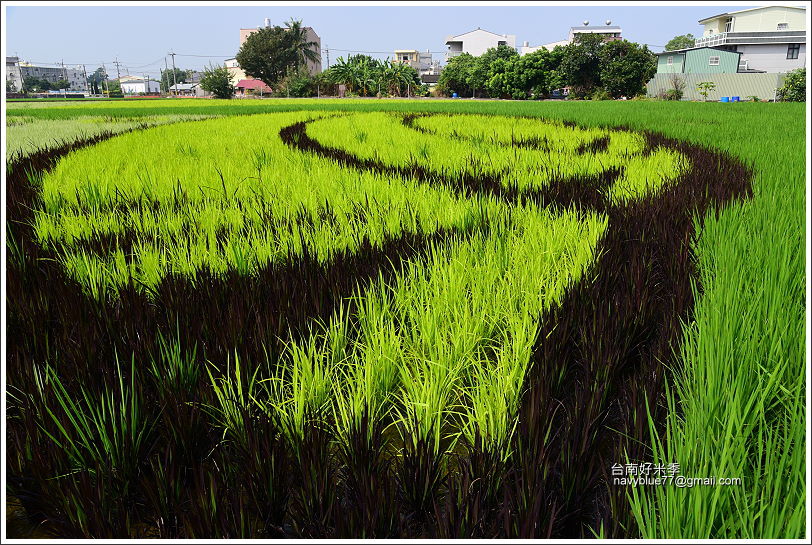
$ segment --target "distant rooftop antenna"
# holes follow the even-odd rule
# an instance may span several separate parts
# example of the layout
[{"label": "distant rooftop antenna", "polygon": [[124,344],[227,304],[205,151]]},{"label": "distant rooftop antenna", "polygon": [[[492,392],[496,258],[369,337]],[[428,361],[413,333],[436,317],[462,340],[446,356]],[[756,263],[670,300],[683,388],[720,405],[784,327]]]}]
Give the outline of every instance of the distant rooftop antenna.
[{"label": "distant rooftop antenna", "polygon": [[612,21],[608,19],[607,19],[605,23],[607,26],[611,25],[611,23]]},{"label": "distant rooftop antenna", "polygon": [[583,23],[584,26],[588,26],[589,25],[589,21],[587,20],[586,19]]}]

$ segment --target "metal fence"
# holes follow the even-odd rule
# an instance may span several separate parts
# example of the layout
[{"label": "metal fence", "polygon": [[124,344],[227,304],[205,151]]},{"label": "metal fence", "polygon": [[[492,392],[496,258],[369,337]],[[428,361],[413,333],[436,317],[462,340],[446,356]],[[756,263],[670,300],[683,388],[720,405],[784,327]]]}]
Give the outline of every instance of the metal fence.
[{"label": "metal fence", "polygon": [[697,91],[697,84],[701,82],[711,82],[715,83],[715,89],[709,92],[707,100],[712,101],[718,101],[723,97],[739,96],[743,100],[750,96],[756,96],[763,100],[774,100],[777,90],[783,83],[784,74],[773,73],[685,74],[657,74],[647,85],[647,96],[655,97],[674,88],[674,76],[678,77],[684,85],[683,92],[683,100],[704,100],[703,96]]}]

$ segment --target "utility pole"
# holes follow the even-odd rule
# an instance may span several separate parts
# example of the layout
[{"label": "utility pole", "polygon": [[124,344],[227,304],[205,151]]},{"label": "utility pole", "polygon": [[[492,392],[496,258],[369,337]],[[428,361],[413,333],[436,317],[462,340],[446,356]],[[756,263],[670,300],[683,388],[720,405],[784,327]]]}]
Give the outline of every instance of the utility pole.
[{"label": "utility pole", "polygon": [[[67,81],[67,73],[65,69],[64,63],[64,59],[62,59],[61,62],[62,69],[63,75],[64,80]],[[67,88],[65,88],[63,94],[64,98],[67,98]]]},{"label": "utility pole", "polygon": [[173,66],[173,77],[175,92],[176,95],[178,90],[177,85],[176,76],[175,59],[175,55],[176,55],[173,51],[168,54],[172,56]]},{"label": "utility pole", "polygon": [[161,78],[161,82],[163,83],[164,79],[165,77],[166,79],[167,94],[169,94],[169,81],[168,66],[168,62],[166,56],[165,57],[165,65],[166,69],[164,73]]},{"label": "utility pole", "polygon": [[117,61],[117,56],[116,59],[114,62],[115,66],[116,64],[117,74],[117,78],[119,81],[120,83],[120,69],[119,65],[120,65],[119,61]]},{"label": "utility pole", "polygon": [[102,66],[104,75],[104,79],[102,83],[102,89],[104,95],[106,93],[107,98],[110,98],[109,94],[109,90],[108,77],[104,63],[102,63]]},{"label": "utility pole", "polygon": [[146,73],[142,76],[144,77],[145,87],[145,94],[149,94],[150,92],[149,87],[149,83],[148,76]]},{"label": "utility pole", "polygon": [[329,47],[326,43],[325,45],[326,61],[327,65],[327,69],[331,68],[330,67]]},{"label": "utility pole", "polygon": [[86,71],[86,67],[83,63],[82,67],[83,69],[85,88],[85,91],[89,94],[89,84]]}]

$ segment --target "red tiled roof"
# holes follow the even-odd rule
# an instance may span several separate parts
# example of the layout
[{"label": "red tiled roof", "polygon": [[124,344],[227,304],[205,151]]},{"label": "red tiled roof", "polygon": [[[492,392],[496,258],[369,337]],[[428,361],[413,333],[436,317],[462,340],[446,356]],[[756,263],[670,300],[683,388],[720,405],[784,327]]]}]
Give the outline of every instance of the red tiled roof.
[{"label": "red tiled roof", "polygon": [[265,92],[270,92],[272,89],[260,80],[256,79],[242,79],[237,83],[236,87],[244,89],[252,89],[261,90]]}]

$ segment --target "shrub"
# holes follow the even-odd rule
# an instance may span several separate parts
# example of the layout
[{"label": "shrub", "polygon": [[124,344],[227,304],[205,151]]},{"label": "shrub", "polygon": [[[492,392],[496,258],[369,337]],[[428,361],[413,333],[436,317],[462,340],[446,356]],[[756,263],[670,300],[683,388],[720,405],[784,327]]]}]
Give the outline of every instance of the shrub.
[{"label": "shrub", "polygon": [[205,69],[201,78],[200,83],[201,88],[213,94],[216,98],[227,99],[231,98],[234,94],[234,87],[231,82],[231,76],[228,70],[225,66],[210,66]]},{"label": "shrub", "polygon": [[610,93],[603,88],[597,88],[593,93],[591,97],[592,100],[597,100],[601,101],[606,100],[612,100]]},{"label": "shrub", "polygon": [[316,93],[316,79],[312,77],[304,66],[297,67],[299,68],[289,70],[283,79],[279,82],[274,91],[274,96],[281,97],[293,97],[300,98],[314,96]]},{"label": "shrub", "polygon": [[682,99],[683,95],[683,91],[680,89],[670,89],[658,92],[658,98],[662,100],[666,100],[677,101]]},{"label": "shrub", "polygon": [[788,72],[785,77],[782,87],[778,89],[777,95],[779,101],[796,102],[801,102],[805,101],[806,89],[806,72],[805,68],[800,68],[795,70]]},{"label": "shrub", "polygon": [[716,86],[715,82],[709,81],[705,81],[695,84],[698,91],[703,97],[704,101],[706,101],[709,93],[715,90]]}]

